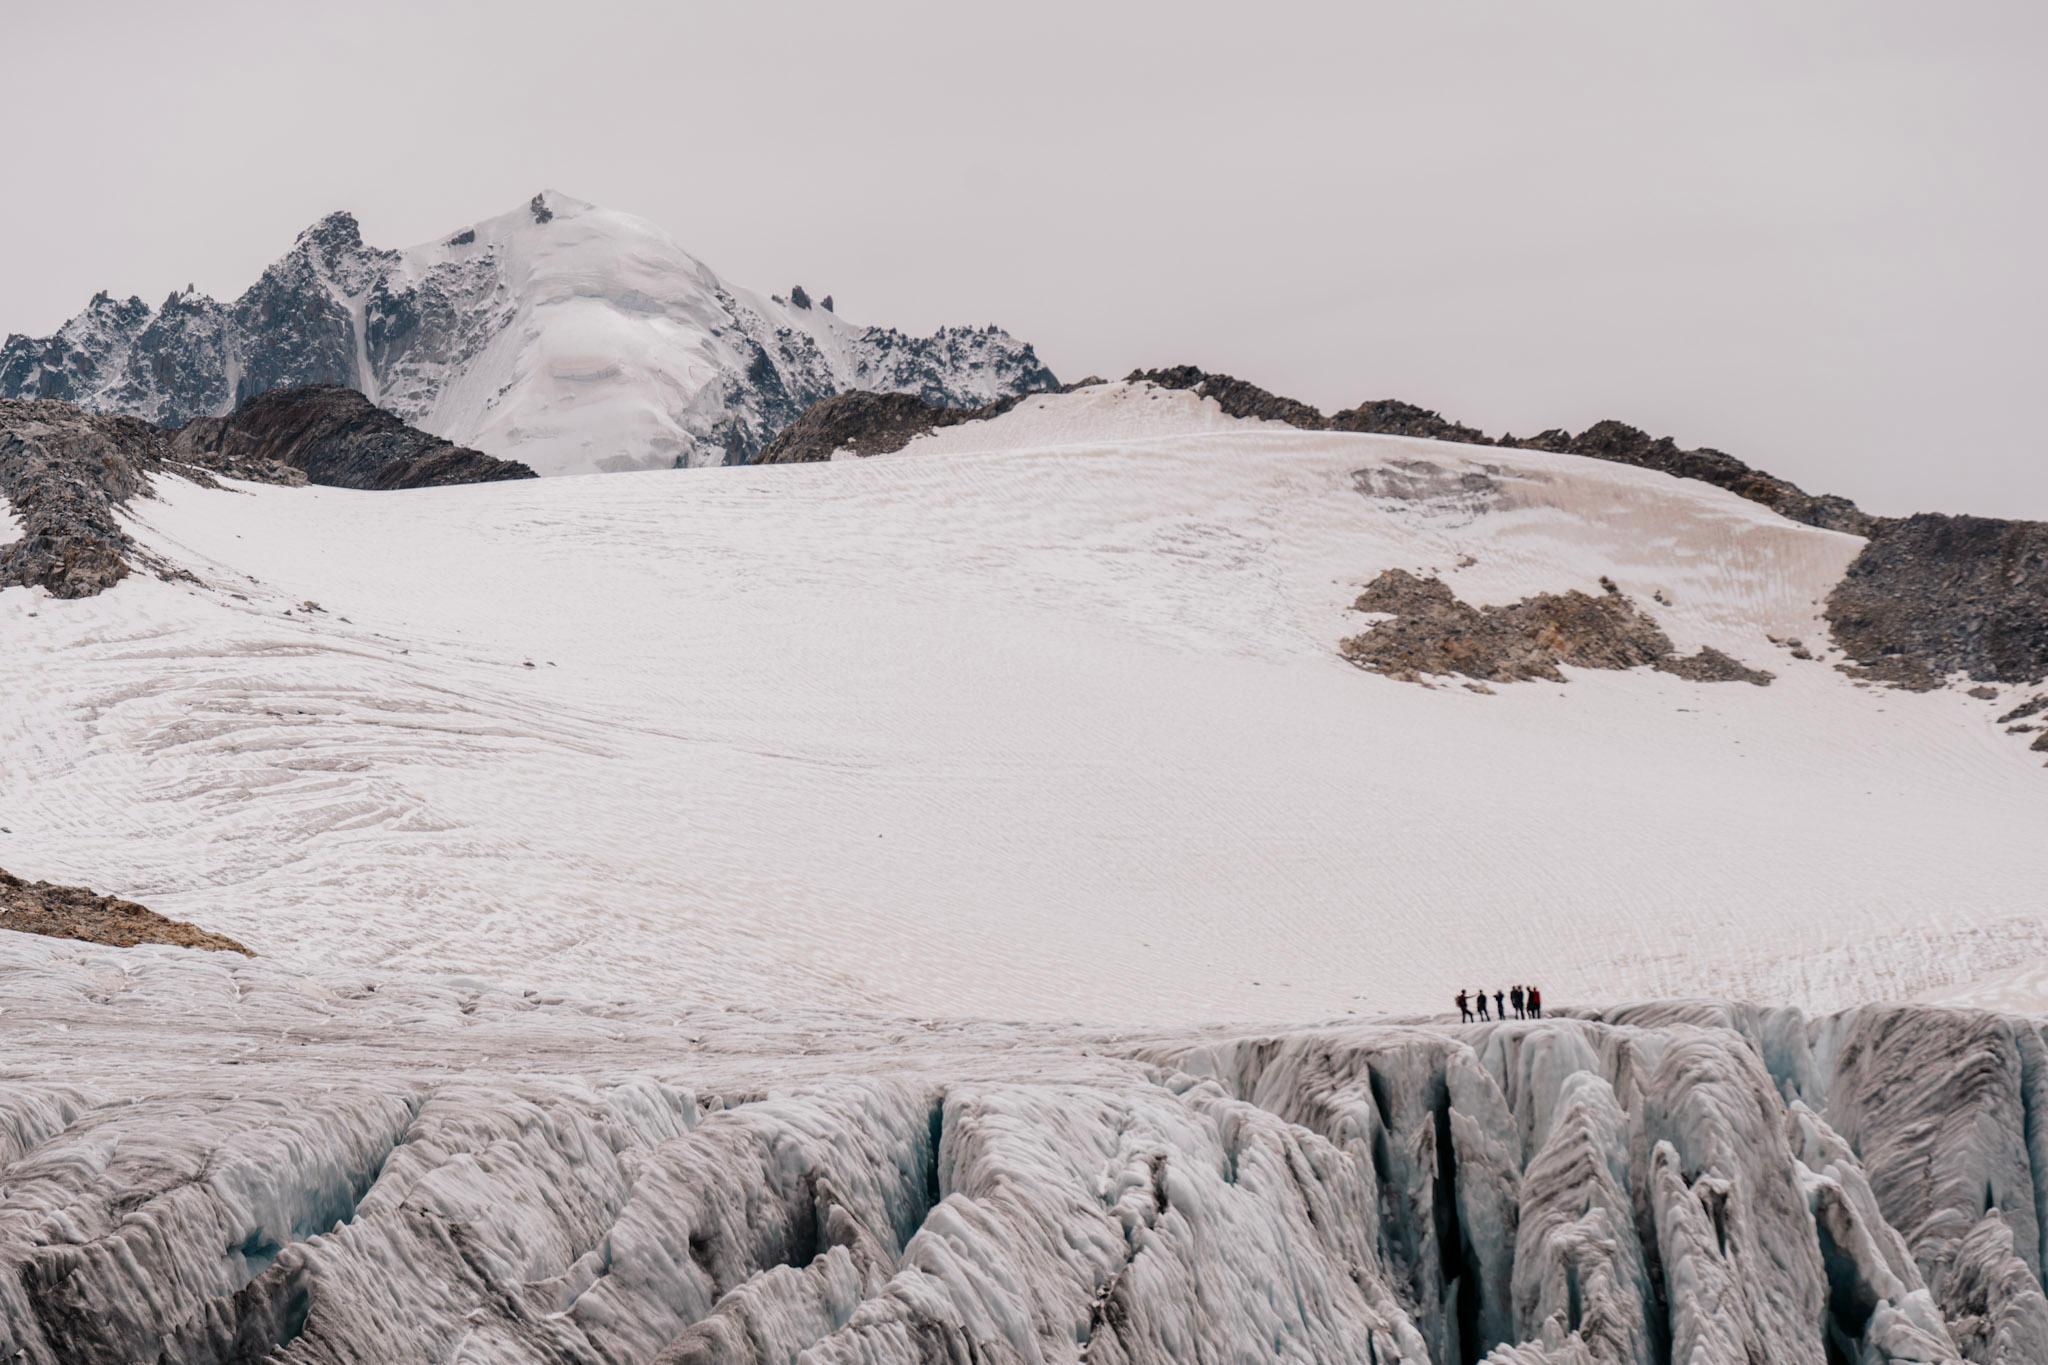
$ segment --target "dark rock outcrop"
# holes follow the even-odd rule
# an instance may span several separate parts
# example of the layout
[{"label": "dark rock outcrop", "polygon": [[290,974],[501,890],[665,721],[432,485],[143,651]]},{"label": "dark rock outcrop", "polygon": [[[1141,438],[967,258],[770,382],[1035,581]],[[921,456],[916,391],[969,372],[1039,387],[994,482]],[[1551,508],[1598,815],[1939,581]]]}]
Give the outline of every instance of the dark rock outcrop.
[{"label": "dark rock outcrop", "polygon": [[0,929],[126,947],[152,943],[255,956],[248,948],[233,939],[157,913],[137,903],[109,895],[99,895],[86,888],[26,881],[0,869]]},{"label": "dark rock outcrop", "polygon": [[2048,677],[2048,523],[1920,513],[1875,524],[1867,532],[1869,542],[1828,598],[1826,614],[1836,641],[1862,671],[1877,679],[1916,688],[1932,688],[1957,671],[1979,680],[2026,683]]},{"label": "dark rock outcrop", "polygon": [[1012,409],[1025,395],[1012,396],[978,408],[965,409],[940,406],[910,393],[851,391],[814,402],[800,417],[788,425],[750,461],[756,464],[782,464],[825,461],[842,449],[863,457],[897,452],[915,438],[946,427],[992,418]]},{"label": "dark rock outcrop", "polygon": [[1228,375],[1211,374],[1189,364],[1162,369],[1132,371],[1126,382],[1149,382],[1163,388],[1191,391],[1217,402],[1226,414],[1237,418],[1278,421],[1307,430],[1322,430],[1327,425],[1320,412],[1308,404],[1284,397]]},{"label": "dark rock outcrop", "polygon": [[276,461],[302,472],[310,483],[359,489],[388,490],[533,478],[536,473],[522,463],[495,458],[417,430],[349,388],[314,385],[268,391],[249,400],[227,417],[197,419],[178,432],[170,443],[174,454],[193,463],[219,468],[259,460]]},{"label": "dark rock outcrop", "polygon": [[115,507],[147,489],[150,473],[163,467],[168,447],[164,432],[135,418],[93,415],[61,401],[0,401],[0,490],[21,523],[21,538],[0,548],[0,586],[40,587],[59,598],[87,597],[109,588],[130,573],[133,542],[117,521]]},{"label": "dark rock outcrop", "polygon": [[1578,591],[1538,594],[1503,607],[1474,607],[1458,599],[1446,583],[1392,568],[1380,574],[1353,603],[1356,611],[1391,615],[1390,619],[1340,643],[1339,652],[1354,665],[1404,681],[1420,681],[1429,675],[1458,675],[1484,682],[1564,681],[1563,666],[1620,670],[1646,666],[1697,681],[1743,681],[1767,686],[1773,674],[1747,668],[1718,650],[1704,649],[1690,657],[1678,657],[1668,636],[1626,596],[1611,589],[1599,597]]},{"label": "dark rock outcrop", "polygon": [[1494,445],[1493,440],[1477,429],[1446,419],[1437,412],[1397,400],[1373,400],[1336,413],[1327,420],[1327,429],[1340,431],[1392,435],[1479,445]]}]

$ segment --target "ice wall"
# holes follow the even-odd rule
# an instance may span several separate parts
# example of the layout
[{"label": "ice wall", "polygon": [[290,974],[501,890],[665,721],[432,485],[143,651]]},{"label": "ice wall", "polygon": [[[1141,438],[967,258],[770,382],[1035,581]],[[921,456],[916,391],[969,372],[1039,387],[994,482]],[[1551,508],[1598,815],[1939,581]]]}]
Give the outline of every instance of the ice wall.
[{"label": "ice wall", "polygon": [[[1823,1018],[1710,1004],[1640,1005],[1589,1017],[1477,1026],[1380,1025],[1242,1035],[1127,1038],[970,1024],[676,1019],[667,1052],[638,1021],[506,1002],[487,1045],[513,1062],[458,1066],[455,1051],[382,1055],[366,1009],[411,1011],[409,1002],[324,1003],[314,1024],[296,1002],[245,990],[236,1026],[285,1025],[239,1081],[223,1056],[67,1084],[12,1065],[0,1085],[0,1359],[39,1362],[415,1361],[730,1362],[1352,1360],[1417,1364],[2048,1361],[2048,1299],[2043,1299],[2044,1039],[2031,1020],[1924,1008],[1869,1008]],[[577,1066],[559,1046],[580,1028],[592,1053]]]}]

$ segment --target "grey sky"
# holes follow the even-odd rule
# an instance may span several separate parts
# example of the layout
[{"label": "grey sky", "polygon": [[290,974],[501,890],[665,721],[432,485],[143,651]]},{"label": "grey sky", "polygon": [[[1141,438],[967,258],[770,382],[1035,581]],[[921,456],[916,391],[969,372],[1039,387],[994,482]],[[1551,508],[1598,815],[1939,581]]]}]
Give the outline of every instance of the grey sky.
[{"label": "grey sky", "polygon": [[653,218],[736,283],[834,293],[848,317],[911,327],[994,320],[1032,341],[1063,377],[1194,360],[1326,406],[1398,395],[1497,432],[1621,417],[1890,512],[1927,509],[2048,517],[2048,439],[2034,403],[2048,355],[2048,271],[2040,238],[2048,197],[2048,5],[2020,3],[1736,2],[1067,5],[505,4],[42,4],[1,10],[0,83],[10,110],[0,248],[0,331],[49,332],[100,287],[158,300],[185,282],[231,298],[320,213],[351,207],[374,243],[404,246],[511,207],[544,186]]}]

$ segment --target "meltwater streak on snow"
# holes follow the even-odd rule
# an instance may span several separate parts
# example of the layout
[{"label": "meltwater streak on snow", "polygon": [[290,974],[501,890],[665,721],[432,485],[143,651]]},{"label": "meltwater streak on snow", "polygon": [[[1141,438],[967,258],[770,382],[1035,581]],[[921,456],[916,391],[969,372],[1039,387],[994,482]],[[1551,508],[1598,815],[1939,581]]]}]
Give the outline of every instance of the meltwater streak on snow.
[{"label": "meltwater streak on snow", "polygon": [[[1822,1007],[1954,987],[2042,955],[2048,782],[1963,696],[1858,689],[1825,663],[1790,660],[1765,634],[1824,641],[1817,606],[1860,542],[1792,524],[1716,489],[1591,460],[1227,423],[1194,397],[1113,386],[1040,401],[873,461],[374,493],[315,488],[204,490],[170,480],[135,510],[138,536],[205,584],[135,580],[82,603],[1,594],[0,789],[10,793],[0,866],[131,896],[309,971],[438,972],[614,999],[863,1005],[890,1011],[1151,1022],[1436,1009],[1454,988],[1536,978],[1553,1001],[1706,991]],[[1442,573],[1468,601],[1619,583],[1688,651],[1706,643],[1779,674],[1770,688],[1596,672],[1479,695],[1361,674],[1335,657],[1358,587],[1389,566]]]}]

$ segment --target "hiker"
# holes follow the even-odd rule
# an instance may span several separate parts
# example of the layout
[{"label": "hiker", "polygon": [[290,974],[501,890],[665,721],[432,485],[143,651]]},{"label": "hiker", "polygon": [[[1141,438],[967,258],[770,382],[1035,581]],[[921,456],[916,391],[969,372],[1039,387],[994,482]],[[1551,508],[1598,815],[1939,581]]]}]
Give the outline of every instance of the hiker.
[{"label": "hiker", "polygon": [[1479,1021],[1490,1021],[1488,1001],[1487,995],[1482,988],[1477,994],[1477,1016]]},{"label": "hiker", "polygon": [[1518,1020],[1525,1018],[1525,999],[1523,987],[1515,984],[1509,991],[1509,999]]},{"label": "hiker", "polygon": [[1540,989],[1532,986],[1528,991],[1528,1006],[1531,1017],[1540,1019],[1542,1015],[1542,999]]},{"label": "hiker", "polygon": [[1494,994],[1496,1013],[1499,1020],[1505,1022],[1508,1017],[1505,1005],[1504,993],[1497,989]]},{"label": "hiker", "polygon": [[1474,1017],[1469,1005],[1469,995],[1462,987],[1455,998],[1461,1017],[1461,1022],[1473,1022]]}]

